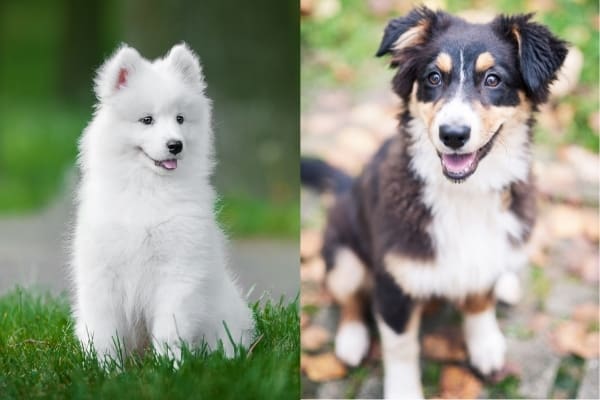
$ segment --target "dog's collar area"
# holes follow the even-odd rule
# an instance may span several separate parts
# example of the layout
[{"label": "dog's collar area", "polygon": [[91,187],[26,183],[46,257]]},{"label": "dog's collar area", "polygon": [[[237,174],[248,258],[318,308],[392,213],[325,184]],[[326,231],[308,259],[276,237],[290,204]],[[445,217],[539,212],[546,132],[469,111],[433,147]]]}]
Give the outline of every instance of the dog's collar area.
[{"label": "dog's collar area", "polygon": [[502,128],[502,124],[500,126],[487,143],[476,151],[472,153],[466,153],[462,154],[456,153],[443,154],[438,151],[438,155],[440,158],[443,172],[446,177],[456,183],[463,183],[468,177],[474,173],[477,168],[478,164],[490,151],[495,139]]}]

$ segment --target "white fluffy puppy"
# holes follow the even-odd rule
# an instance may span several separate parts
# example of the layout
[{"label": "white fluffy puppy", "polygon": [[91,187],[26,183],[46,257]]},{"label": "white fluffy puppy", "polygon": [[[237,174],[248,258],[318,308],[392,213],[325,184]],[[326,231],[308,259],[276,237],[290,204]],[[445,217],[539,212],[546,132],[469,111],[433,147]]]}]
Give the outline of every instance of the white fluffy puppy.
[{"label": "white fluffy puppy", "polygon": [[247,346],[252,339],[253,324],[250,311],[227,270],[226,240],[215,219],[213,208],[216,196],[210,182],[213,160],[213,133],[211,127],[211,103],[204,93],[205,85],[198,59],[184,43],[173,47],[165,57],[151,62],[141,57],[135,49],[124,45],[99,69],[95,83],[98,102],[93,119],[84,131],[79,144],[79,165],[82,177],[77,196],[78,207],[72,252],[72,270],[75,287],[75,304],[76,334],[86,348],[92,343],[98,355],[117,355],[114,343],[116,338],[126,353],[142,350],[151,343],[157,351],[179,359],[181,340],[192,346],[205,341],[212,350],[221,339],[229,356],[234,351],[225,324],[234,341]]}]

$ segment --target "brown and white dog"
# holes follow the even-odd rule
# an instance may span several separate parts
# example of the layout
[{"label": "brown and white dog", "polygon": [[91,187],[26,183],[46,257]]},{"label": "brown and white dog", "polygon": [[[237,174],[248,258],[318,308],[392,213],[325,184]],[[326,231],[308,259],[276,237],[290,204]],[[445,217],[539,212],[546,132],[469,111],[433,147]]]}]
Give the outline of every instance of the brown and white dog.
[{"label": "brown and white dog", "polygon": [[418,335],[422,305],[430,298],[445,298],[455,303],[464,313],[463,327],[471,364],[485,374],[501,368],[505,361],[506,344],[495,317],[495,299],[500,295],[514,302],[518,288],[515,271],[527,262],[524,247],[534,223],[535,203],[531,173],[533,112],[547,99],[549,87],[566,56],[566,45],[543,26],[531,21],[531,15],[501,16],[486,24],[472,24],[441,11],[436,12],[423,7],[390,21],[376,56],[391,55],[391,66],[396,69],[392,88],[403,101],[398,134],[384,143],[358,178],[352,179],[319,160],[302,160],[302,182],[322,189],[330,186],[337,194],[336,204],[330,209],[322,254],[327,266],[326,286],[341,308],[341,319],[335,341],[335,350],[338,357],[349,365],[358,365],[367,353],[371,341],[364,317],[370,303],[380,333],[384,366],[384,393],[386,398],[421,398]]}]

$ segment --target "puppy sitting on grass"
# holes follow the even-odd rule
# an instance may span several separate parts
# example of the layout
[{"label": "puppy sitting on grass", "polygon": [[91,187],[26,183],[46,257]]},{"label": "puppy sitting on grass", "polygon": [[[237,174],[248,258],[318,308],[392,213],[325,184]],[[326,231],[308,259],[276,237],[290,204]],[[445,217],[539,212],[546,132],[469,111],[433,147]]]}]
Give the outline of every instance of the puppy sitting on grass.
[{"label": "puppy sitting on grass", "polygon": [[77,193],[78,208],[72,248],[71,270],[75,286],[75,305],[76,333],[86,350],[92,345],[99,356],[118,356],[117,342],[125,354],[145,349],[150,343],[158,353],[180,359],[182,342],[195,347],[204,341],[213,351],[221,340],[228,357],[234,354],[234,342],[247,346],[252,339],[253,322],[250,311],[227,270],[226,239],[215,219],[213,208],[216,196],[210,181],[213,165],[213,134],[211,126],[211,101],[203,94],[206,87],[198,59],[184,43],[173,47],[164,58],[151,61],[142,58],[136,50],[124,45],[99,69],[95,83],[98,102],[94,116],[80,138],[78,163],[81,171],[81,181]]}]

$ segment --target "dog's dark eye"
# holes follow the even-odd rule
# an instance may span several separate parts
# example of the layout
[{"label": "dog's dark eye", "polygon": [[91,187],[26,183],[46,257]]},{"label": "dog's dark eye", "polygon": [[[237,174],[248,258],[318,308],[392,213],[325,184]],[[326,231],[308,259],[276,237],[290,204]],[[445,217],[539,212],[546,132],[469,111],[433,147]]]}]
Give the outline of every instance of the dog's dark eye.
[{"label": "dog's dark eye", "polygon": [[177,115],[176,118],[177,123],[179,124],[183,124],[184,120],[184,117],[181,115]]},{"label": "dog's dark eye", "polygon": [[485,78],[485,86],[492,87],[492,88],[497,87],[500,83],[500,79],[497,75],[491,74]]},{"label": "dog's dark eye", "polygon": [[428,75],[427,79],[430,85],[431,84],[433,86],[438,86],[441,82],[441,75],[437,72],[433,72]]},{"label": "dog's dark eye", "polygon": [[153,124],[154,120],[152,116],[146,116],[140,119],[139,118],[139,122],[143,123],[145,125],[149,125]]}]

